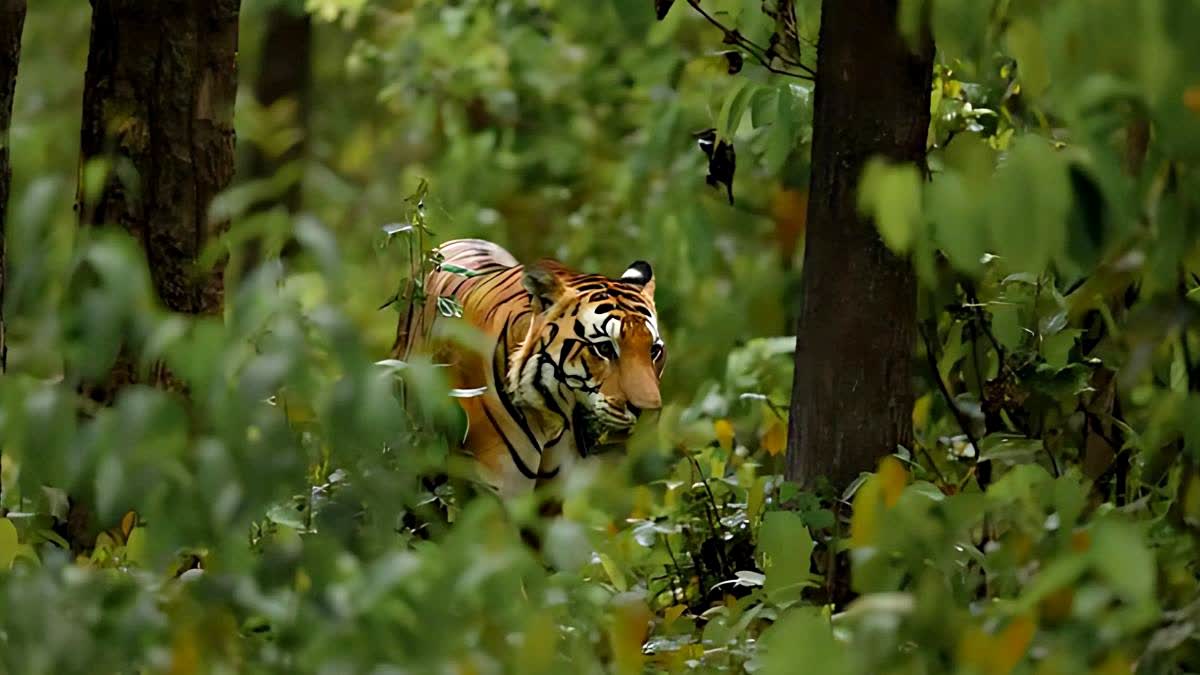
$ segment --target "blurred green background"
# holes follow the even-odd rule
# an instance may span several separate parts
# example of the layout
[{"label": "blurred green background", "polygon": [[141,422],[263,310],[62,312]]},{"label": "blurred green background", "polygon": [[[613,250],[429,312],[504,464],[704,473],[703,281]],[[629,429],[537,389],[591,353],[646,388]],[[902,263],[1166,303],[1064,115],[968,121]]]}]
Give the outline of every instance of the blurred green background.
[{"label": "blurred green background", "polygon": [[[1200,268],[1200,4],[1192,0],[905,0],[897,4],[902,32],[929,16],[938,51],[931,102],[928,182],[908,168],[872,165],[859,198],[894,251],[910,257],[921,282],[921,317],[930,342],[914,346],[915,440],[842,493],[802,489],[781,479],[807,200],[814,84],[768,72],[748,56],[734,69],[722,33],[682,0],[657,21],[655,1],[242,0],[237,111],[238,177],[212,208],[233,225],[212,251],[231,253],[223,318],[173,316],[159,307],[138,247],[118,233],[78,226],[79,125],[90,16],[87,2],[29,2],[12,124],[7,287],[8,371],[0,381],[0,673],[557,673],[561,672],[976,673],[1186,673],[1200,670],[1197,544],[1200,533],[1200,337],[1194,328]],[[654,265],[658,311],[669,353],[662,414],[635,437],[629,452],[574,473],[564,485],[564,518],[539,519],[535,497],[503,506],[419,481],[445,464],[454,410],[435,369],[417,364],[404,374],[419,405],[406,412],[395,395],[397,374],[378,367],[393,341],[397,306],[381,309],[410,274],[409,237],[382,228],[421,217],[438,239],[491,238],[524,260],[552,256],[581,271],[616,275],[637,258]],[[759,44],[783,34],[803,62],[814,66],[820,3],[705,0],[700,6]],[[264,66],[303,63],[288,49],[264,49],[264,37],[281,9],[311,21],[310,101],[259,106],[253,92]],[[102,374],[125,343],[146,367],[160,359],[189,384],[187,398],[136,385],[104,409],[80,400],[64,365]],[[704,181],[709,165],[694,136],[711,127],[738,149],[732,201]],[[829,602],[833,580],[849,573],[856,600],[847,607]],[[264,241],[266,264],[250,265],[249,239]],[[83,539],[72,514],[87,503],[92,519]],[[430,518],[434,505],[449,513],[451,527]]]}]

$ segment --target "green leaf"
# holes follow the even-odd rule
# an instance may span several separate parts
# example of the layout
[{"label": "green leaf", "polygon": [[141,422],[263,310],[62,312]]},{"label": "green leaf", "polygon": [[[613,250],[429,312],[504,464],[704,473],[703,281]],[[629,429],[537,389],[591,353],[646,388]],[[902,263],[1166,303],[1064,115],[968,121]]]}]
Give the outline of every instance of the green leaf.
[{"label": "green leaf", "polygon": [[778,89],[767,87],[759,87],[753,94],[750,101],[751,119],[752,126],[756,129],[772,124],[778,119],[778,98],[780,94]]},{"label": "green leaf", "polygon": [[980,135],[972,133],[963,133],[955,136],[944,151],[943,159],[946,167],[967,181],[972,188],[983,187],[995,171],[996,153]]},{"label": "green leaf", "polygon": [[470,278],[482,275],[477,271],[449,263],[442,262],[438,266],[438,270],[469,278]]},{"label": "green leaf", "polygon": [[1076,340],[1082,333],[1082,329],[1066,329],[1048,337],[1044,337],[1042,341],[1042,355],[1050,366],[1056,369],[1065,368],[1068,364],[1069,353],[1075,344]]},{"label": "green leaf", "polygon": [[966,183],[957,172],[948,172],[936,176],[927,188],[928,213],[933,225],[935,243],[945,254],[956,269],[969,274],[977,274],[982,265],[981,260],[987,250],[987,232],[984,220],[976,216],[976,209]]},{"label": "green leaf", "polygon": [[741,11],[738,17],[738,27],[741,33],[748,39],[759,44],[766,44],[774,30],[774,20],[763,9],[763,4],[761,0],[741,0]]},{"label": "green leaf", "polygon": [[144,527],[135,527],[130,533],[125,545],[125,556],[128,561],[145,568],[147,563],[146,552],[146,535]]},{"label": "green leaf", "polygon": [[460,318],[463,314],[463,308],[460,302],[455,298],[448,296],[441,296],[436,299],[436,305],[438,310],[441,315],[450,318]]},{"label": "green leaf", "polygon": [[1011,23],[1006,33],[1006,40],[1009,51],[1018,63],[1018,74],[1024,93],[1034,97],[1039,96],[1047,89],[1050,83],[1050,70],[1041,32],[1037,24],[1028,18],[1020,17]]},{"label": "green leaf", "polygon": [[1004,164],[997,173],[987,197],[988,221],[990,236],[997,255],[1004,259],[1006,267],[1010,272],[1041,273],[1052,260],[1063,253],[1067,240],[1066,221],[1071,200],[1065,164],[1045,140],[1034,137],[1021,137],[1016,140]]},{"label": "green leaf", "polygon": [[759,86],[744,78],[738,81],[726,96],[723,106],[719,115],[717,124],[718,134],[721,139],[731,140],[739,127],[743,116]]},{"label": "green leaf", "polygon": [[1133,603],[1151,598],[1154,593],[1157,577],[1154,553],[1150,549],[1136,526],[1130,523],[1109,519],[1097,523],[1092,532],[1090,553],[1095,570],[1127,601]]},{"label": "green leaf", "polygon": [[1080,554],[1070,553],[1051,562],[1028,585],[1015,604],[1015,610],[1020,611],[1030,611],[1042,600],[1059,589],[1073,586],[1076,582],[1088,569],[1088,558]]},{"label": "green leaf", "polygon": [[789,675],[799,672],[819,673],[823,675],[849,675],[854,672],[846,647],[835,639],[829,620],[815,607],[799,607],[788,612],[770,627],[761,638],[765,652],[763,672],[769,675]]},{"label": "green leaf", "polygon": [[802,121],[797,98],[789,85],[785,84],[777,89],[776,98],[776,114],[766,140],[767,148],[763,157],[765,168],[772,173],[780,171],[796,145],[796,137]]},{"label": "green leaf", "polygon": [[757,552],[762,562],[762,569],[766,574],[765,591],[778,602],[785,598],[798,599],[800,591],[814,582],[810,573],[811,555],[816,545],[799,515],[789,511],[773,511],[765,514],[759,533]]},{"label": "green leaf", "polygon": [[12,521],[7,518],[0,518],[0,571],[8,570],[17,556],[19,548],[18,537],[17,531]]},{"label": "green leaf", "polygon": [[922,184],[919,170],[911,164],[890,164],[885,160],[874,158],[868,162],[863,172],[858,189],[858,209],[873,218],[885,244],[898,254],[907,252],[915,238],[920,224]]}]

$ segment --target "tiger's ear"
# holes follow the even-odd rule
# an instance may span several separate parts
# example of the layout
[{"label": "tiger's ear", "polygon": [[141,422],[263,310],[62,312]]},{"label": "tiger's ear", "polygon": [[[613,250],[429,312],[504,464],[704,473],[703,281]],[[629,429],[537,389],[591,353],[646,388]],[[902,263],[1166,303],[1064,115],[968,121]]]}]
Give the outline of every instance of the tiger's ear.
[{"label": "tiger's ear", "polygon": [[652,299],[654,294],[655,282],[651,266],[645,261],[639,260],[632,263],[621,276],[621,281],[641,286],[643,294]]},{"label": "tiger's ear", "polygon": [[562,297],[566,290],[565,280],[569,273],[561,264],[551,260],[541,260],[534,264],[525,267],[521,285],[530,293],[535,312],[543,312],[548,309]]}]

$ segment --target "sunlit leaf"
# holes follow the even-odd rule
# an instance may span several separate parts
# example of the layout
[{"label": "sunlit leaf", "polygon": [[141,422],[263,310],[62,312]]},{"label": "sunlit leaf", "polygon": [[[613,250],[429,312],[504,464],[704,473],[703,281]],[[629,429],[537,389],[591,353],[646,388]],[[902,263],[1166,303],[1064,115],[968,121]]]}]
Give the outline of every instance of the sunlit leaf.
[{"label": "sunlit leaf", "polygon": [[921,196],[922,190],[920,174],[916,166],[909,165],[891,165],[879,159],[874,159],[867,163],[859,182],[858,195],[858,209],[871,215],[885,243],[893,250],[899,253],[907,252],[916,237],[921,215]]},{"label": "sunlit leaf", "polygon": [[12,521],[7,518],[0,518],[0,571],[6,570],[10,568],[18,553],[19,544],[17,531]]}]

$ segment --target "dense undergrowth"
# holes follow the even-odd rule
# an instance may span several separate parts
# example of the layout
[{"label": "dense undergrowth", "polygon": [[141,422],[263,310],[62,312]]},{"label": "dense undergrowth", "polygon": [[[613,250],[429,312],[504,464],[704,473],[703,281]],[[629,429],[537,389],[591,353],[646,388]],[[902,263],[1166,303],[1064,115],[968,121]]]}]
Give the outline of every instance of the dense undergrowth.
[{"label": "dense undergrowth", "polygon": [[[931,101],[928,182],[910,167],[875,164],[863,178],[862,202],[891,248],[910,257],[921,281],[912,447],[878,449],[887,459],[844,491],[783,480],[797,270],[803,249],[812,83],[767,72],[686,3],[309,0],[319,40],[312,125],[303,129],[286,103],[265,110],[239,95],[238,145],[280,155],[307,132],[309,156],[275,176],[241,180],[213,208],[235,224],[212,253],[231,252],[224,316],[196,319],[162,312],[137,245],[124,234],[76,227],[76,182],[98,170],[77,165],[78,99],[88,31],[86,3],[43,0],[31,4],[14,114],[5,304],[9,370],[0,380],[0,673],[579,673],[620,672],[1175,674],[1200,672],[1200,426],[1200,342],[1197,331],[1200,123],[1200,16],[1189,2],[901,2],[903,28],[928,7],[939,52]],[[504,505],[469,488],[450,448],[462,422],[433,363],[383,364],[415,252],[457,235],[493,238],[526,259],[551,254],[584,271],[618,273],[632,258],[652,259],[668,359],[662,412],[644,422],[625,453],[600,456],[561,483],[562,518],[543,518],[540,495]],[[772,3],[704,0],[714,17],[761,44],[794,41],[799,62],[810,65],[820,3],[800,0],[790,20]],[[165,363],[187,391],[130,386],[107,408],[78,395],[79,380],[103,375],[124,347],[147,373]],[[738,149],[732,196],[704,185],[708,161],[694,141],[705,128]],[[244,63],[261,57],[255,28],[275,2],[244,0]],[[295,253],[251,269],[241,246],[256,236],[270,255],[294,238]],[[261,207],[298,183],[305,208]]]}]

